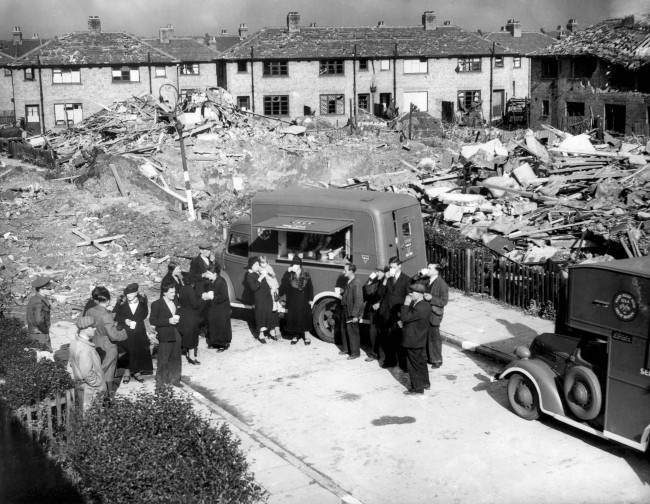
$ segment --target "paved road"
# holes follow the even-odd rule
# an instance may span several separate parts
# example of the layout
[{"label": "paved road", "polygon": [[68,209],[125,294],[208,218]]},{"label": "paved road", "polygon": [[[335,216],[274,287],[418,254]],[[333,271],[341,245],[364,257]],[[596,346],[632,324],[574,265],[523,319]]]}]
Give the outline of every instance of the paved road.
[{"label": "paved road", "polygon": [[286,341],[263,346],[253,340],[244,321],[233,320],[234,338],[231,350],[220,354],[203,348],[200,354],[201,366],[184,365],[183,373],[191,384],[247,423],[331,479],[364,503],[521,503],[650,503],[650,457],[572,430],[550,420],[533,422],[521,420],[508,410],[504,383],[490,383],[489,377],[497,371],[496,365],[474,354],[466,354],[445,345],[445,366],[431,372],[432,386],[424,397],[403,396],[407,378],[398,372],[391,373],[361,359],[349,361],[338,355],[336,348],[316,340],[311,346],[291,345]]}]

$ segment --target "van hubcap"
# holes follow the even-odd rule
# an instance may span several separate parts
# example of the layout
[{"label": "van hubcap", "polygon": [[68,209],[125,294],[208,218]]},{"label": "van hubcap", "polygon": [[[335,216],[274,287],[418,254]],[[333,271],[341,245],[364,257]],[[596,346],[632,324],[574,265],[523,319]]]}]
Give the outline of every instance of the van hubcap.
[{"label": "van hubcap", "polygon": [[533,399],[532,394],[529,388],[525,384],[521,384],[517,389],[515,396],[517,403],[523,407],[527,409],[531,408],[533,403]]},{"label": "van hubcap", "polygon": [[588,405],[590,400],[589,392],[587,388],[584,383],[576,381],[576,382],[572,388],[571,392],[574,402],[584,407]]}]

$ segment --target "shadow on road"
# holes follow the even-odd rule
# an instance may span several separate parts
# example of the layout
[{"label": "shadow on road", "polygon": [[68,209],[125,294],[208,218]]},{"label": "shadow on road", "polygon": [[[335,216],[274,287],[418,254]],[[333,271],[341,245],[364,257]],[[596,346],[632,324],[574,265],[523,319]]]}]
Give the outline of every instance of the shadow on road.
[{"label": "shadow on road", "polygon": [[537,331],[524,324],[520,323],[513,323],[508,321],[504,319],[496,319],[496,321],[503,325],[509,332],[512,336],[517,337],[533,338],[538,335]]}]

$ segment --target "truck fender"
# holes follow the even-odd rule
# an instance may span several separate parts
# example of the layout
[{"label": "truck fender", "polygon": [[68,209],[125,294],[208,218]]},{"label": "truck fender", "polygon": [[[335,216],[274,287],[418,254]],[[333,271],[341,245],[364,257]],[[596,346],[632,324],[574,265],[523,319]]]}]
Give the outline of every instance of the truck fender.
[{"label": "truck fender", "polygon": [[312,307],[317,304],[317,302],[324,298],[329,297],[341,300],[341,296],[336,293],[337,292],[331,291],[325,291],[318,293],[313,299],[312,303]]},{"label": "truck fender", "polygon": [[230,278],[226,271],[222,270],[220,274],[225,281],[227,286],[229,299],[230,299],[230,303],[231,307],[252,309],[252,306],[246,305],[237,301],[235,297],[234,287]]},{"label": "truck fender", "polygon": [[532,382],[536,389],[538,394],[541,411],[546,414],[566,416],[560,395],[555,380],[555,374],[547,364],[537,359],[515,359],[507,365],[505,369],[499,374],[499,379],[504,379],[514,373],[520,373],[528,378]]}]

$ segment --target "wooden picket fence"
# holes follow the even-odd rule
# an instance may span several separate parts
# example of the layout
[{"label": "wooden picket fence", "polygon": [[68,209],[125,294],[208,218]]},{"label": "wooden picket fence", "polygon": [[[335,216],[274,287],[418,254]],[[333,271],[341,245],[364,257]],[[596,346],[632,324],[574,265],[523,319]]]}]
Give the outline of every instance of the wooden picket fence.
[{"label": "wooden picket fence", "polygon": [[50,439],[54,439],[56,433],[62,431],[69,432],[74,412],[77,406],[77,400],[74,388],[64,391],[35,405],[27,406],[23,406],[13,411],[13,415],[33,437],[39,438],[44,436]]},{"label": "wooden picket fence", "polygon": [[460,249],[450,249],[430,242],[427,246],[428,261],[439,262],[444,259],[447,265],[444,271],[443,276],[448,285],[466,292],[483,294],[511,305],[526,309],[551,305],[556,311],[559,306],[563,279],[559,272],[550,271],[543,266],[532,266],[520,264],[498,255],[488,248]]}]

